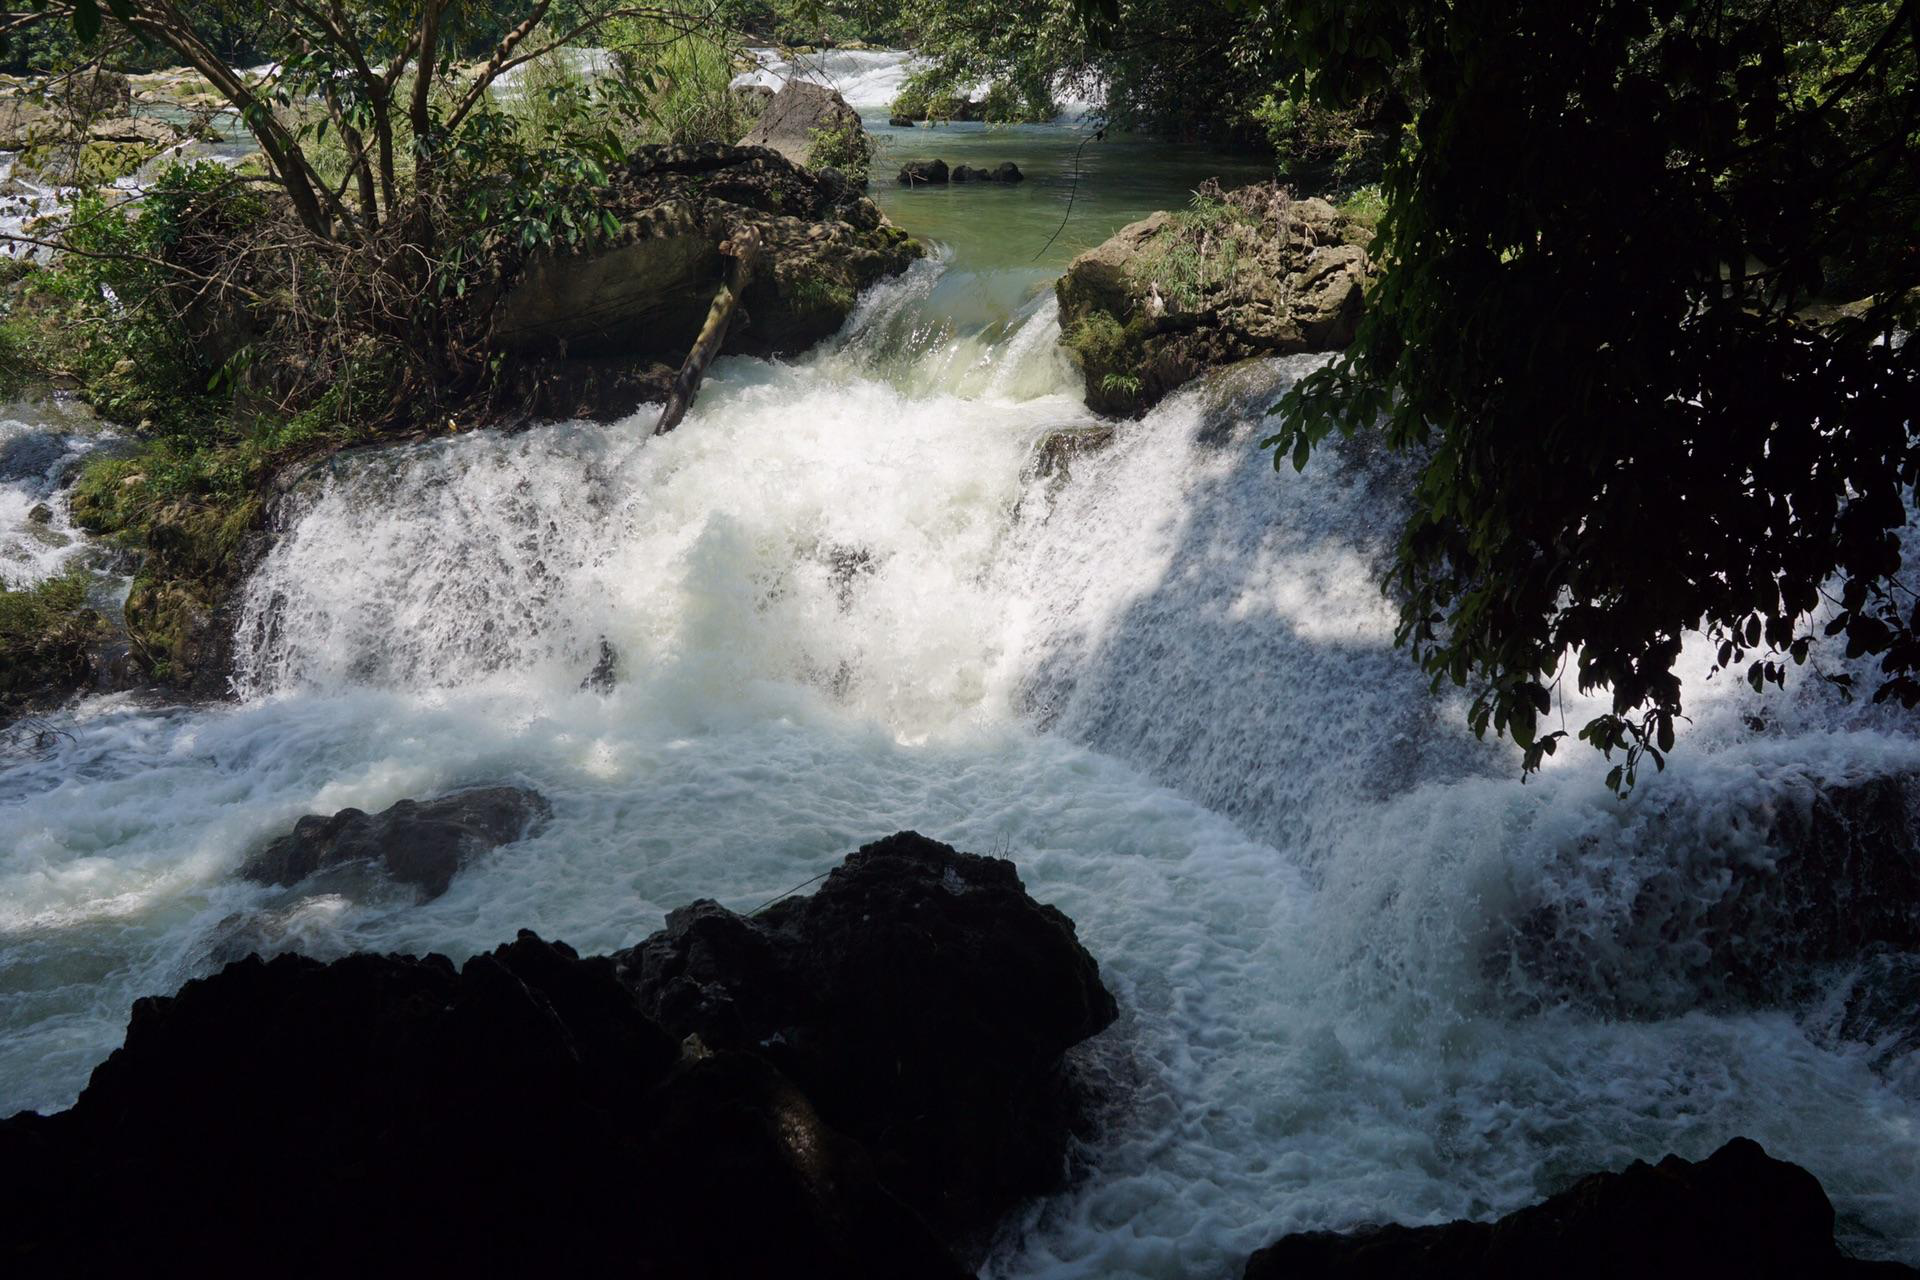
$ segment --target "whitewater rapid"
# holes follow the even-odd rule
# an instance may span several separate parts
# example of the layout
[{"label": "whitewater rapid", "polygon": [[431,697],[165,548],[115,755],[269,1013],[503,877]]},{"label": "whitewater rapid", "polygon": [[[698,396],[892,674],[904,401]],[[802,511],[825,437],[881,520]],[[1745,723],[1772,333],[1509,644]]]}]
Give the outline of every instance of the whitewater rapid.
[{"label": "whitewater rapid", "polygon": [[[1785,1010],[1669,1007],[1625,1017],[1485,966],[1529,901],[1577,897],[1685,856],[1707,893],[1756,817],[1828,783],[1920,769],[1920,743],[1889,713],[1835,703],[1806,682],[1771,700],[1756,731],[1744,687],[1696,679],[1674,763],[1623,803],[1600,787],[1601,762],[1575,752],[1523,785],[1512,752],[1467,735],[1457,699],[1433,696],[1392,645],[1392,611],[1372,583],[1392,543],[1397,464],[1356,443],[1277,475],[1257,445],[1265,407],[1311,360],[1252,365],[1191,387],[1058,475],[1040,475],[1035,448],[1051,431],[1089,425],[1045,295],[985,332],[957,332],[928,303],[947,264],[937,259],[871,294],[838,342],[797,363],[720,360],[682,428],[651,440],[647,411],[617,425],[558,424],[340,455],[287,495],[274,548],[246,587],[239,630],[241,703],[202,709],[93,698],[63,722],[72,737],[0,777],[0,1111],[65,1106],[121,1035],[128,1005],[253,948],[475,952],[529,927],[590,952],[630,944],[696,896],[748,908],[823,871],[859,843],[903,827],[1015,860],[1031,891],[1075,919],[1124,1012],[1088,1055],[1112,1102],[1073,1187],[1011,1226],[990,1270],[1017,1276],[1218,1276],[1285,1231],[1495,1214],[1534,1201],[1577,1174],[1671,1151],[1695,1158],[1744,1133],[1823,1179],[1854,1249],[1920,1260],[1920,1097]],[[538,787],[555,816],[537,835],[476,862],[435,902],[307,895],[238,882],[238,862],[300,816],[501,780]],[[609,693],[582,684],[608,649],[621,679]]]}]

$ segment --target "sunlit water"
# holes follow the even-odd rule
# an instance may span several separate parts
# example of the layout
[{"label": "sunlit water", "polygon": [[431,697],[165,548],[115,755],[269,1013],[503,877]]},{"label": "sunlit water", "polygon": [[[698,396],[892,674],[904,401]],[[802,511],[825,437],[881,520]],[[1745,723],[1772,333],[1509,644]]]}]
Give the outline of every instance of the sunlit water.
[{"label": "sunlit water", "polygon": [[[592,952],[633,942],[698,895],[746,909],[819,873],[860,842],[908,826],[974,850],[1007,849],[1034,893],[1070,914],[1121,1001],[1123,1019],[1089,1054],[1114,1103],[1073,1187],[1012,1224],[992,1267],[1005,1276],[1218,1276],[1287,1230],[1491,1215],[1530,1202],[1584,1172],[1674,1150],[1694,1158],[1743,1133],[1822,1178],[1856,1249],[1920,1259],[1920,1100],[1870,1070],[1865,1050],[1810,1035],[1790,1008],[1597,1012],[1589,995],[1489,967],[1528,906],[1686,860],[1707,897],[1759,817],[1813,785],[1920,768],[1920,745],[1890,716],[1825,700],[1810,683],[1769,699],[1757,732],[1742,687],[1697,678],[1674,764],[1621,803],[1600,786],[1601,762],[1576,754],[1523,785],[1510,750],[1472,741],[1456,700],[1434,697],[1391,645],[1392,614],[1372,583],[1393,536],[1398,467],[1360,444],[1328,451],[1306,474],[1275,473],[1256,445],[1265,404],[1311,360],[1255,364],[1187,389],[1060,479],[1033,475],[1033,446],[1050,430],[1088,423],[1044,285],[1068,252],[1201,177],[1162,153],[1105,148],[1066,242],[1031,258],[1063,207],[1069,133],[952,129],[922,149],[1032,164],[1025,189],[882,193],[894,217],[948,247],[867,299],[839,341],[794,364],[723,359],[679,431],[649,439],[650,412],[611,426],[561,424],[343,455],[287,499],[277,546],[245,589],[238,705],[189,709],[120,696],[82,702],[51,755],[8,763],[0,785],[0,1110],[65,1106],[120,1037],[128,1007],[251,947],[476,952],[530,927]],[[501,780],[537,786],[554,808],[543,831],[477,861],[434,903],[261,889],[234,877],[241,860],[300,816]],[[581,689],[605,642],[618,654],[619,684],[606,695]],[[1653,990],[1669,958],[1657,946],[1628,958]]]}]

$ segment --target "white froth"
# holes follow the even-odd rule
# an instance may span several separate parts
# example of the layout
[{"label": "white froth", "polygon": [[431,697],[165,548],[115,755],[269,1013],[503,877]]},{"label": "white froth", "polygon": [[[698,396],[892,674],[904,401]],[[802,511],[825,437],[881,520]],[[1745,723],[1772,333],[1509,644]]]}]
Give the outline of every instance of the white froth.
[{"label": "white froth", "polygon": [[[1054,479],[1032,474],[1033,447],[1050,429],[1089,422],[1060,359],[1050,302],[985,335],[958,334],[926,309],[939,261],[871,294],[840,344],[797,365],[722,360],[681,429],[651,440],[650,418],[467,436],[338,458],[290,499],[281,536],[244,597],[241,706],[182,710],[95,699],[67,723],[74,740],[0,778],[0,1110],[64,1105],[120,1035],[129,1001],[204,971],[234,945],[475,952],[529,927],[591,951],[632,943],[695,896],[749,908],[818,874],[859,843],[907,826],[973,850],[1008,849],[1032,891],[1074,918],[1124,1007],[1122,1024],[1090,1050],[1118,1100],[1079,1183],[1011,1232],[992,1269],[1006,1276],[1218,1276],[1285,1230],[1488,1215],[1526,1204],[1584,1171],[1675,1150],[1695,1157],[1744,1132],[1823,1178],[1853,1246],[1920,1258],[1920,1101],[1876,1076],[1863,1052],[1816,1043],[1789,1012],[1694,1011],[1613,1019],[1484,969],[1521,904],[1557,893],[1605,917],[1606,891],[1674,858],[1729,858],[1753,816],[1810,784],[1920,769],[1920,750],[1900,725],[1809,686],[1757,704],[1716,683],[1671,770],[1617,801],[1584,754],[1523,785],[1511,751],[1467,736],[1457,698],[1433,698],[1391,643],[1392,612],[1370,584],[1391,546],[1400,464],[1345,445],[1297,476],[1256,449],[1262,410],[1308,359],[1254,365],[1187,390]],[[427,905],[262,890],[231,875],[248,851],[299,817],[494,780],[538,787],[555,815],[538,835],[485,857]],[[607,695],[581,690],[607,642],[622,679]],[[1661,958],[1650,952],[1633,979],[1659,987]]]}]

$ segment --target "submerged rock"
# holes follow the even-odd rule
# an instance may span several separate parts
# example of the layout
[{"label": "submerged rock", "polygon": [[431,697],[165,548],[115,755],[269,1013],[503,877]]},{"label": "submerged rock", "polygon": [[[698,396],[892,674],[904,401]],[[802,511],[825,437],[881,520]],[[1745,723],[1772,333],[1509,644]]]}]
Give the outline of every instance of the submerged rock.
[{"label": "submerged rock", "polygon": [[1062,1060],[1068,1049],[1110,1025],[1117,1008],[1066,915],[1027,896],[1012,862],[962,853],[914,833],[902,833],[854,852],[810,897],[783,899],[749,918],[705,900],[672,912],[665,930],[613,959],[643,1007],[675,1036],[695,1035],[708,1046],[762,1054],[805,1089],[827,1122],[861,1140],[874,1154],[883,1182],[949,1237],[977,1241],[1016,1201],[1059,1187],[1081,1100]]},{"label": "submerged rock", "polygon": [[1365,229],[1321,199],[1293,200],[1283,188],[1269,182],[1226,192],[1206,188],[1194,210],[1160,213],[1125,227],[1109,240],[1076,258],[1056,284],[1063,337],[1083,368],[1088,406],[1103,414],[1136,417],[1187,381],[1212,368],[1259,356],[1341,349],[1352,340],[1363,312],[1365,290],[1373,274]]},{"label": "submerged rock", "polygon": [[1004,1208],[1061,1180],[1073,1094],[1061,1056],[1114,1019],[1114,1004],[1066,917],[1026,896],[1013,866],[904,833],[851,854],[812,898],[786,900],[749,919],[705,902],[671,914],[668,929],[614,958],[588,958],[529,933],[458,968],[443,957],[247,958],[168,997],[137,1001],[126,1037],[70,1111],[0,1121],[0,1201],[13,1217],[0,1237],[0,1271],[115,1275],[147,1269],[152,1259],[266,1258],[298,1274],[610,1273],[673,1277],[802,1276],[964,1277],[953,1250],[976,1251]]},{"label": "submerged rock", "polygon": [[[493,342],[517,361],[505,380],[523,407],[531,400],[541,412],[577,408],[603,419],[621,417],[661,393],[701,328],[726,264],[719,245],[744,226],[758,230],[762,252],[721,349],[728,353],[760,355],[796,354],[836,331],[851,312],[860,290],[911,265],[923,250],[835,171],[814,173],[765,148],[704,145],[641,148],[613,188],[618,232],[589,249],[538,255],[511,269],[493,299]],[[568,372],[585,360],[586,376]]]},{"label": "submerged rock", "polygon": [[381,868],[393,881],[415,887],[423,901],[442,895],[457,871],[475,856],[523,837],[551,812],[545,798],[526,788],[502,786],[459,791],[427,802],[403,800],[374,816],[349,807],[329,817],[309,814],[298,821],[293,830],[250,858],[241,870],[245,879],[290,886],[318,873],[358,862]]},{"label": "submerged rock", "polygon": [[527,933],[457,970],[445,957],[353,956],[326,965],[299,956],[244,960],[169,997],[137,1002],[124,1045],[101,1066],[73,1109],[47,1118],[28,1113],[0,1123],[0,1198],[11,1214],[0,1257],[13,1274],[134,1274],[167,1257],[213,1272],[231,1269],[218,1259],[270,1258],[289,1274],[629,1274],[686,1277],[881,1275],[955,1277],[963,1274],[928,1228],[881,1188],[861,1147],[820,1122],[804,1095],[762,1060],[737,1053],[688,1058],[637,1006],[608,963]]},{"label": "submerged rock", "polygon": [[1382,1226],[1346,1233],[1293,1234],[1254,1254],[1245,1271],[1246,1280],[1601,1280],[1659,1276],[1764,1280],[1854,1276],[1920,1276],[1920,1272],[1897,1264],[1855,1261],[1842,1255],[1834,1241],[1834,1211],[1818,1181],[1803,1168],[1771,1158],[1755,1141],[1737,1138],[1697,1164],[1670,1155],[1654,1166],[1638,1161],[1619,1173],[1596,1173],[1544,1202],[1489,1223],[1461,1221],[1432,1227]]}]

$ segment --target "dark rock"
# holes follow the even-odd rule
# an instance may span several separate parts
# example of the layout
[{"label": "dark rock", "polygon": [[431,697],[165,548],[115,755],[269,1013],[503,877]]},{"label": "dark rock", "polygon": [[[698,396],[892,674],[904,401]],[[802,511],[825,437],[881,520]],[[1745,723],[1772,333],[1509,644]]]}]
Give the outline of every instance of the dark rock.
[{"label": "dark rock", "polygon": [[1001,164],[993,170],[991,180],[1003,183],[1017,183],[1023,181],[1025,176],[1014,162],[1008,161]]},{"label": "dark rock", "polygon": [[912,116],[894,115],[889,117],[889,126],[899,128],[909,128],[918,123]]},{"label": "dark rock", "polygon": [[1691,808],[1662,809],[1653,801],[1641,820],[1650,833],[1634,844],[1645,851],[1634,860],[1590,837],[1569,845],[1520,885],[1506,930],[1490,939],[1484,970],[1556,1002],[1570,996],[1615,1011],[1659,1016],[1711,1004],[1795,1001],[1813,996],[1822,968],[1853,963],[1877,948],[1920,953],[1920,775],[1903,774],[1832,784],[1802,781],[1704,828]]},{"label": "dark rock", "polygon": [[1058,429],[1048,433],[1035,445],[1033,459],[1029,466],[1030,475],[1038,479],[1058,478],[1064,480],[1070,477],[1069,463],[1073,457],[1105,450],[1115,439],[1115,428],[1109,423],[1094,426]]},{"label": "dark rock", "polygon": [[250,858],[241,870],[245,879],[290,886],[322,871],[356,863],[378,865],[392,880],[416,887],[423,901],[442,895],[461,866],[480,853],[522,838],[551,812],[544,798],[529,789],[501,786],[458,791],[425,803],[405,799],[374,816],[349,807],[329,817],[311,814],[301,818],[292,831]]},{"label": "dark rock", "polygon": [[767,101],[758,122],[739,142],[745,147],[766,147],[778,152],[795,165],[810,166],[816,133],[837,131],[864,132],[859,114],[832,88],[796,79],[789,81]]},{"label": "dark rock", "polygon": [[29,509],[27,516],[29,523],[45,526],[51,523],[53,516],[52,508],[47,503],[38,503]]},{"label": "dark rock", "polygon": [[1627,1277],[1682,1276],[1710,1280],[1799,1280],[1803,1277],[1920,1276],[1920,1272],[1897,1264],[1858,1262],[1842,1256],[1833,1239],[1834,1211],[1818,1181],[1803,1168],[1770,1158],[1758,1144],[1738,1137],[1698,1164],[1670,1155],[1653,1167],[1638,1161],[1622,1172],[1594,1174],[1559,1195],[1490,1223],[1460,1222],[1430,1227],[1383,1226],[1347,1233],[1308,1233],[1289,1236],[1253,1255],[1245,1271],[1246,1280],[1620,1280]]},{"label": "dark rock", "polygon": [[619,655],[611,643],[603,635],[598,642],[597,655],[594,668],[581,680],[581,690],[605,694],[612,691],[618,682]]},{"label": "dark rock", "polygon": [[992,181],[991,173],[987,170],[962,163],[955,166],[950,170],[950,181],[954,183],[965,183],[975,181]]},{"label": "dark rock", "polygon": [[1114,416],[1138,416],[1171,392],[1207,370],[1254,357],[1340,349],[1350,342],[1360,322],[1366,285],[1374,274],[1363,228],[1320,199],[1292,200],[1284,189],[1268,182],[1227,192],[1203,187],[1223,212],[1216,220],[1162,212],[1123,228],[1109,240],[1075,259],[1056,284],[1063,337],[1083,367],[1088,407]]},{"label": "dark rock", "polygon": [[666,929],[613,959],[645,1009],[676,1036],[696,1035],[710,1047],[762,1054],[808,1093],[826,1122],[860,1140],[873,1152],[884,1183],[949,1238],[981,1243],[994,1222],[1018,1200],[1059,1186],[1080,1100],[1062,1059],[1068,1049],[1112,1023],[1116,1008],[1066,916],[1029,898],[1010,862],[966,854],[913,833],[902,833],[854,852],[812,896],[782,900],[749,919],[706,900],[670,913]]},{"label": "dark rock", "polygon": [[867,1275],[953,1277],[963,1274],[923,1224],[880,1187],[860,1146],[822,1124],[799,1091],[762,1060],[731,1053],[687,1059],[615,979],[611,964],[527,934],[456,969],[444,957],[354,956],[325,965],[299,956],[245,960],[170,997],[138,1001],[126,1037],[69,1112],[0,1121],[0,1200],[10,1212],[0,1262],[11,1274],[139,1274],[164,1257],[212,1273],[233,1269],[221,1260],[272,1258],[271,1270],[296,1275],[608,1274],[692,1277]]},{"label": "dark rock", "polygon": [[41,485],[50,485],[70,452],[70,440],[63,435],[53,432],[27,432],[0,440],[0,482],[10,483],[31,482]]},{"label": "dark rock", "polygon": [[898,180],[901,184],[912,185],[940,185],[948,183],[950,175],[946,163],[938,158],[930,161],[915,161],[904,165],[899,172]]},{"label": "dark rock", "polygon": [[722,352],[766,356],[798,353],[839,329],[864,288],[909,266],[923,251],[837,171],[812,172],[765,148],[703,145],[639,148],[610,193],[621,229],[606,241],[582,251],[536,255],[510,269],[492,301],[493,343],[512,359],[502,381],[517,409],[615,419],[660,398],[699,332],[727,264],[719,246],[744,225],[759,231],[762,253],[727,334]]},{"label": "dark rock", "polygon": [[964,164],[958,165],[951,170],[950,180],[956,183],[975,182],[1016,183],[1024,180],[1024,175],[1013,162],[1005,162],[991,170]]}]

